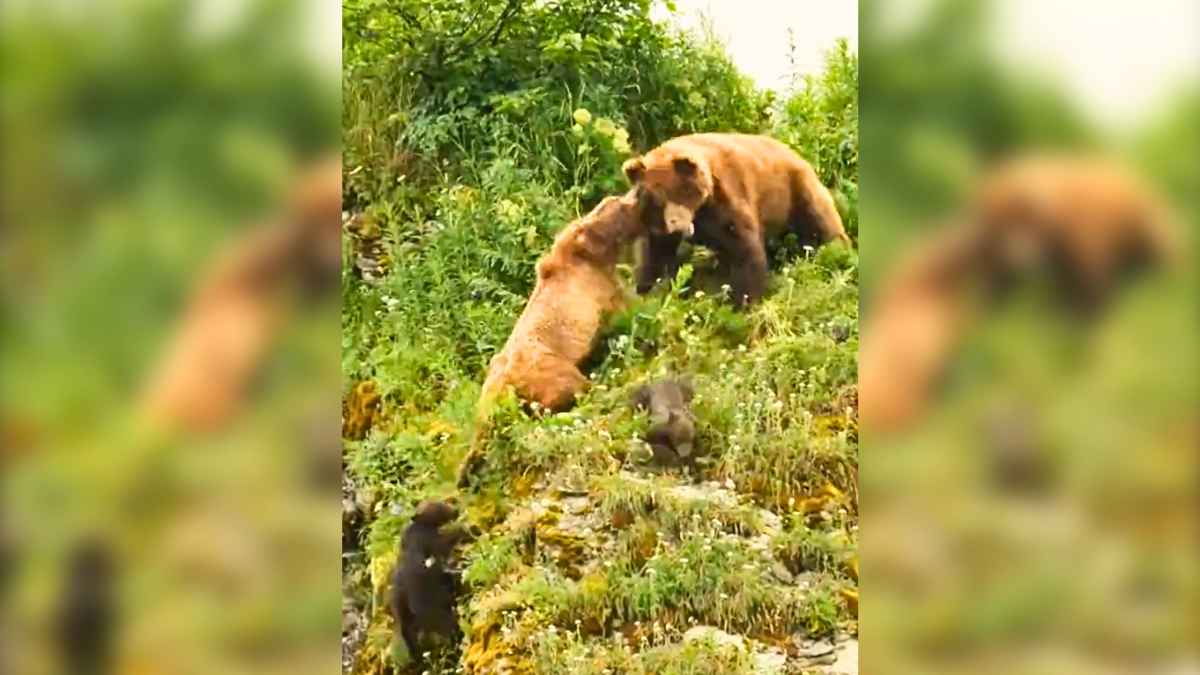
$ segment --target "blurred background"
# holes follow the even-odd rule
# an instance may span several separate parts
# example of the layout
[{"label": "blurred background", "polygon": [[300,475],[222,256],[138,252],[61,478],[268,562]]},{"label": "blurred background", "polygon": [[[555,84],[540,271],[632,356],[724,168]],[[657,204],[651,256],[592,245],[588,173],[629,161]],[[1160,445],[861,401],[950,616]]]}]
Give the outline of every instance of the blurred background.
[{"label": "blurred background", "polygon": [[6,2],[0,12],[3,186],[0,221],[0,612],[0,673],[317,673],[338,669],[339,576],[339,331],[336,283],[340,261],[339,17],[337,2],[135,0],[119,2]]},{"label": "blurred background", "polygon": [[863,288],[863,340],[860,355],[863,661],[871,673],[1001,672],[1006,673],[1197,672],[1197,414],[1194,249],[1200,190],[1200,8],[1187,2],[1108,3],[863,0],[861,7],[861,269]]},{"label": "blurred background", "polygon": [[[330,672],[339,666],[339,520],[333,504],[340,474],[338,301],[327,287],[336,274],[339,182],[327,163],[338,142],[338,3],[132,1],[117,2],[6,2],[0,9],[2,175],[0,231],[0,673]],[[924,385],[900,390],[908,411],[903,424],[871,428],[863,389],[863,640],[870,672],[1195,672],[1197,621],[1195,308],[1192,258],[1200,206],[1200,18],[1191,2],[1085,3],[865,0],[861,1],[862,265],[864,344],[903,344],[927,356]],[[1009,267],[1003,295],[992,292],[973,224],[1009,158],[1052,152],[1068,156],[1065,183],[1086,188],[1041,190],[1070,232],[1114,213],[1128,183],[1146,184],[1127,200],[1175,235],[1148,275],[1120,283],[1086,309],[1063,285],[1044,238],[1017,242],[1025,257],[1048,262]],[[901,380],[882,358],[881,380]],[[1038,192],[1039,180],[1026,180],[1012,189]]]}]

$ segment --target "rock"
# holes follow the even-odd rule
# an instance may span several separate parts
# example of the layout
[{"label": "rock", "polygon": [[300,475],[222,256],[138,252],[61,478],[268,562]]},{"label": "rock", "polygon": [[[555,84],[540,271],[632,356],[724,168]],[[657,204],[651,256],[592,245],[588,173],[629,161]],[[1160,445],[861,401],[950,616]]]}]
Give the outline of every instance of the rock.
[{"label": "rock", "polygon": [[755,673],[758,675],[782,675],[785,671],[787,661],[787,657],[784,653],[773,650],[755,654],[754,658],[755,664]]},{"label": "rock", "polygon": [[816,580],[818,580],[819,575],[811,571],[805,571],[795,575],[794,580],[794,584],[796,588],[803,590],[811,588]]},{"label": "rock", "polygon": [[674,497],[683,501],[707,501],[717,503],[729,507],[737,507],[739,500],[737,494],[731,490],[722,487],[719,483],[709,481],[699,485],[680,485],[670,488],[669,493]]},{"label": "rock", "polygon": [[761,527],[762,533],[769,537],[774,537],[782,531],[783,527],[783,522],[780,516],[767,509],[759,509],[758,514],[761,521]]},{"label": "rock", "polygon": [[746,651],[746,643],[743,637],[731,634],[713,626],[700,625],[691,628],[684,634],[683,639],[685,643],[694,641],[709,640],[718,646],[723,647],[730,646],[742,651]]},{"label": "rock", "polygon": [[343,672],[349,672],[366,636],[366,629],[360,608],[347,598],[343,598],[342,613],[342,633],[341,640]]},{"label": "rock", "polygon": [[799,647],[796,653],[801,656],[807,658],[815,658],[832,654],[835,652],[835,645],[825,640],[812,641],[806,640],[798,640]]},{"label": "rock", "polygon": [[858,640],[851,640],[839,645],[837,657],[833,664],[828,671],[831,675],[858,675],[859,670],[858,665]]},{"label": "rock", "polygon": [[575,514],[585,513],[591,509],[591,503],[587,496],[571,496],[562,498],[563,510],[568,513]]}]

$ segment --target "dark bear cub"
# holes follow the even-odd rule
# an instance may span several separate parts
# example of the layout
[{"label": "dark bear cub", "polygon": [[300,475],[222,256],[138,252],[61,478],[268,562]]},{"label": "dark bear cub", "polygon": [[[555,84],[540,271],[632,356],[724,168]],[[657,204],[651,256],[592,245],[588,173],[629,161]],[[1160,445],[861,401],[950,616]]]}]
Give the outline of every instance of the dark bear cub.
[{"label": "dark bear cub", "polygon": [[62,664],[67,673],[100,674],[112,671],[116,613],[116,573],[114,560],[106,542],[97,537],[90,537],[75,544],[66,563],[65,576],[56,611],[56,636]]},{"label": "dark bear cub", "polygon": [[695,421],[689,408],[694,394],[692,383],[683,379],[668,378],[644,385],[635,391],[631,401],[635,409],[649,411],[650,425],[644,439],[650,444],[656,462],[668,466],[675,466],[693,461],[695,432]]},{"label": "dark bear cub", "polygon": [[457,508],[443,501],[426,501],[420,505],[402,538],[400,555],[392,581],[392,612],[413,661],[419,665],[423,662],[419,639],[423,634],[432,633],[447,639],[453,644],[457,644],[461,637],[455,612],[459,584],[457,575],[448,569],[447,562],[454,547],[468,536],[462,528],[442,528],[457,518]]}]

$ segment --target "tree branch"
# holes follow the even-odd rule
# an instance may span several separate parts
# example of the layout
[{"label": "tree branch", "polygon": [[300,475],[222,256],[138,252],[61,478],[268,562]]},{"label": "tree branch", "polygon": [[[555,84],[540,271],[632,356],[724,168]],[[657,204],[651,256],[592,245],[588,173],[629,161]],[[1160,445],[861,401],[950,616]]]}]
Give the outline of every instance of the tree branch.
[{"label": "tree branch", "polygon": [[521,0],[509,0],[507,5],[499,18],[491,39],[491,45],[494,46],[498,43],[500,37],[504,29],[520,7]]},{"label": "tree branch", "polygon": [[445,53],[443,64],[467,51],[479,45],[490,38],[491,44],[496,45],[504,29],[510,22],[520,8],[522,0],[507,0],[507,4],[500,14],[495,25],[488,30],[483,32],[478,38],[470,42],[461,42],[454,48]]}]

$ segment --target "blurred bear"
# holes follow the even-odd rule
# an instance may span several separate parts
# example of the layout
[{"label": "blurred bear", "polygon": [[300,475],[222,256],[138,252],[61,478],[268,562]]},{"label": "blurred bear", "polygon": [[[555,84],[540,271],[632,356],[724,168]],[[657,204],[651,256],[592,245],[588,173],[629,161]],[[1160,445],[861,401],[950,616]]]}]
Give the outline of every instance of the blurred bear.
[{"label": "blurred bear", "polygon": [[83,675],[100,675],[111,672],[116,615],[113,560],[107,544],[97,538],[90,538],[77,544],[68,557],[56,615],[57,645],[65,672]]},{"label": "blurred bear", "polygon": [[291,291],[311,294],[331,289],[338,278],[341,261],[341,161],[335,156],[297,178],[289,202],[273,220],[246,233],[217,255],[196,286],[168,347],[148,382],[141,404],[146,415],[157,426],[190,432],[212,431],[221,427],[239,410],[250,384],[287,319]]},{"label": "blurred bear", "polygon": [[968,283],[975,273],[976,241],[973,231],[951,228],[905,255],[885,280],[875,301],[868,311],[861,338],[858,367],[860,425],[868,431],[897,429],[924,411],[929,392],[934,389],[946,363],[972,313]]},{"label": "blurred bear", "polygon": [[976,230],[973,256],[989,289],[1000,294],[1038,270],[1048,274],[1070,309],[1086,315],[1104,309],[1114,292],[1132,273],[1169,262],[1177,252],[1176,230],[1160,201],[1139,178],[1112,161],[1085,157],[1041,156],[1015,159],[997,168],[982,182],[965,219]]},{"label": "blurred bear", "polygon": [[861,422],[865,430],[899,431],[923,411],[962,334],[973,324],[978,314],[1004,298],[1011,289],[1039,274],[1048,277],[1068,312],[1079,318],[1095,318],[1110,302],[1114,293],[1135,271],[1173,264],[1180,252],[1180,231],[1163,204],[1146,185],[1115,162],[1096,158],[1063,156],[1029,156],[1005,163],[983,178],[966,209],[951,224],[916,246],[884,280],[875,302],[868,308],[859,363]]}]

